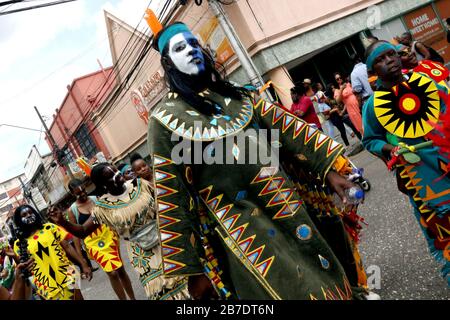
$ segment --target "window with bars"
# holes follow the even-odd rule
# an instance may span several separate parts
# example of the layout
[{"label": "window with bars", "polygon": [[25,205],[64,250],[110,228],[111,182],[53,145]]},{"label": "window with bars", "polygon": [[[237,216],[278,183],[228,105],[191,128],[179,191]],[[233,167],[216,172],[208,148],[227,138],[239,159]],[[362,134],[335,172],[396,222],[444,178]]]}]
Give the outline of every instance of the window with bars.
[{"label": "window with bars", "polygon": [[69,147],[66,144],[61,150],[62,156],[63,154],[63,160],[62,158],[63,163],[70,163],[74,161],[75,161],[75,159]]},{"label": "window with bars", "polygon": [[75,136],[82,150],[84,155],[88,158],[92,158],[98,151],[97,147],[95,143],[89,133],[89,131],[86,125],[82,124],[81,126],[75,134]]}]

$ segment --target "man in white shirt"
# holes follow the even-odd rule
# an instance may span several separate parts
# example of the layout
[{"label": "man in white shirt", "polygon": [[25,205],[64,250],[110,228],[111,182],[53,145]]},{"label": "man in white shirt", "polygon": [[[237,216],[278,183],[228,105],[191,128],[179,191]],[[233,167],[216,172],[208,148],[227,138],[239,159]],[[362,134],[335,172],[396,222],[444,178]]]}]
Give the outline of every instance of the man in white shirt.
[{"label": "man in white shirt", "polygon": [[367,67],[355,53],[351,57],[354,63],[354,67],[351,76],[351,83],[353,90],[353,92],[357,98],[360,106],[361,112],[363,107],[366,101],[373,93],[368,77]]}]

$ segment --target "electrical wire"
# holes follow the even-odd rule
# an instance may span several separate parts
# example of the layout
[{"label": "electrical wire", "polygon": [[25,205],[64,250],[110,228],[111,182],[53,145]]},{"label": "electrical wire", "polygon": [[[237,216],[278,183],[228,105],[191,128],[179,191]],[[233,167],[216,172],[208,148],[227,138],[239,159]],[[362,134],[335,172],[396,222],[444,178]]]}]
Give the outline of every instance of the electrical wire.
[{"label": "electrical wire", "polygon": [[[138,47],[134,45],[139,39],[139,37],[135,37],[133,43],[130,43],[135,35],[138,28],[145,16],[144,13],[139,22],[131,34],[112,70],[107,78],[99,90],[97,95],[93,99],[94,103],[93,103],[92,107],[87,110],[81,121],[74,125],[69,129],[70,135],[67,139],[67,141],[71,141],[74,137],[80,125],[85,122],[87,118],[91,115],[91,111],[101,102],[105,95],[109,93],[109,87],[113,84],[112,80],[115,79],[116,75],[120,73],[127,64],[131,56],[136,56],[135,52]],[[147,8],[152,4],[152,0],[148,3]],[[124,62],[123,59],[127,59]],[[68,143],[64,144],[68,146]],[[132,50],[130,53],[130,48]]]},{"label": "electrical wire", "polygon": [[32,6],[27,7],[23,8],[6,11],[0,12],[0,16],[24,11],[32,10],[45,7],[57,5],[75,1],[78,1],[76,0],[59,0],[61,1],[56,1],[48,3]]}]

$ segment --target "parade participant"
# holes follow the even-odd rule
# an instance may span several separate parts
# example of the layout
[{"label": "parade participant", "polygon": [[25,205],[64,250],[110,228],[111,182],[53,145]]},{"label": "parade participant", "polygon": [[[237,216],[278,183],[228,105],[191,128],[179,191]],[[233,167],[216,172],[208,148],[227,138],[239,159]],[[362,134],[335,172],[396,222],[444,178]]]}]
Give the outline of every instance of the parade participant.
[{"label": "parade participant", "polygon": [[409,47],[400,44],[396,46],[397,53],[398,53],[401,59],[403,70],[401,71],[405,74],[412,72],[417,72],[422,73],[426,75],[437,83],[449,89],[447,82],[446,82],[449,76],[449,70],[442,64],[438,62],[427,60],[418,61],[415,55]]},{"label": "parade participant", "polygon": [[129,164],[126,164],[122,163],[117,167],[118,169],[127,181],[129,180],[133,180],[136,177],[134,172],[132,168]]},{"label": "parade participant", "polygon": [[132,265],[138,273],[140,281],[144,288],[148,298],[154,300],[169,300],[190,299],[187,290],[187,279],[183,277],[165,277],[162,271],[161,246],[159,240],[158,227],[154,205],[154,200],[150,184],[145,180],[138,178],[127,182],[117,168],[107,163],[102,163],[95,166],[91,172],[91,179],[97,188],[106,193],[96,201],[96,205],[91,211],[91,215],[83,225],[75,225],[64,219],[58,208],[51,208],[49,214],[51,219],[78,237],[85,238],[97,229],[99,223],[107,225],[121,236],[127,240],[128,246],[129,259]]},{"label": "parade participant", "polygon": [[0,285],[0,300],[27,300],[31,295],[31,285],[27,285],[27,279],[22,278],[22,270],[27,269],[30,274],[35,267],[35,263],[32,257],[27,262],[19,263],[15,268],[14,277],[14,281],[12,286],[11,293],[4,287]]},{"label": "parade participant", "polygon": [[[448,173],[448,159],[442,152],[438,146],[431,146],[421,149],[413,147],[428,140],[430,135],[436,133],[435,125],[446,109],[447,92],[445,88],[436,84],[433,80],[425,75],[414,72],[403,76],[401,60],[395,46],[381,40],[368,47],[366,54],[368,68],[376,73],[379,78],[379,85],[373,96],[369,99],[364,109],[364,132],[363,145],[372,153],[387,160],[390,168],[396,166],[396,171],[399,190],[407,194],[414,209],[414,214],[423,232],[432,255],[439,262],[443,264],[442,273],[450,285],[450,236],[448,232],[450,228],[450,179]],[[400,155],[399,148],[405,148],[416,156],[412,158]]]},{"label": "parade participant", "polygon": [[138,177],[144,179],[149,182],[153,184],[152,174],[152,170],[139,153],[135,153],[130,156],[130,161],[132,168],[132,169]]},{"label": "parade participant", "polygon": [[[304,121],[274,105],[262,100],[258,103],[242,88],[233,86],[218,73],[210,58],[185,24],[177,22],[162,29],[155,38],[154,46],[161,54],[161,60],[171,91],[155,108],[149,120],[148,144],[153,163],[165,276],[188,276],[190,280],[190,291],[208,297],[205,276],[199,276],[191,280],[192,275],[205,274],[223,298],[252,299],[342,299],[358,298],[361,291],[351,287],[341,264],[310,218],[303,201],[295,191],[293,182],[278,163],[262,162],[261,158],[247,161],[251,155],[250,150],[271,150],[267,136],[258,133],[255,128],[273,129],[280,136],[274,144],[284,160],[299,159],[303,167],[319,176],[321,183],[329,185],[347,202],[343,191],[354,185],[337,174],[336,159],[346,160],[341,156],[343,147]],[[187,145],[181,160],[171,154],[178,146],[180,137]],[[249,149],[234,142],[241,134],[248,135]],[[199,154],[206,157],[205,161],[192,158],[198,144],[200,149]],[[232,144],[224,149],[225,142]]]},{"label": "parade participant", "polygon": [[[36,286],[38,295],[45,300],[81,300],[83,299],[80,289],[76,287],[77,278],[75,268],[70,262],[67,255],[73,260],[78,262],[82,267],[82,276],[92,280],[92,272],[84,260],[66,240],[67,232],[58,226],[51,223],[43,223],[37,211],[32,207],[28,205],[21,205],[14,211],[14,222],[18,230],[23,233],[28,243],[28,249],[29,253],[33,258],[36,264],[32,271],[33,275],[33,281]],[[14,251],[19,254],[18,240],[16,240]]]},{"label": "parade participant", "polygon": [[[120,300],[127,300],[127,295],[131,300],[135,300],[133,289],[131,283],[120,256],[120,243],[118,235],[106,225],[100,224],[97,229],[83,240],[84,244],[90,255],[106,273],[109,279],[114,291]],[[96,196],[88,196],[82,182],[78,179],[72,179],[69,183],[68,187],[70,192],[77,200],[71,206],[68,211],[69,221],[75,224],[83,225],[90,216],[92,211],[95,206],[96,200]],[[74,239],[76,250],[81,255],[81,245],[79,237]]]},{"label": "parade participant", "polygon": [[396,39],[399,43],[404,45],[410,47],[413,53],[416,57],[418,61],[425,60],[430,60],[431,56],[431,54],[426,46],[421,42],[417,41],[413,41],[413,38],[411,33],[410,32],[406,32]]}]

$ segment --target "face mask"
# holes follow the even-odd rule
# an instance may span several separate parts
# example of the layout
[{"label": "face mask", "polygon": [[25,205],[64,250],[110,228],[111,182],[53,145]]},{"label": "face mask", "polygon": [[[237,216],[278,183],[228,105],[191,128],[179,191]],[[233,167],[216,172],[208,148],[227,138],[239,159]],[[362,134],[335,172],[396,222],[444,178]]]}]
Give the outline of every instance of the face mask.
[{"label": "face mask", "polygon": [[36,222],[36,218],[34,214],[32,215],[31,215],[27,217],[22,217],[21,219],[22,223],[27,224],[25,225],[30,225],[35,223]]},{"label": "face mask", "polygon": [[172,37],[169,43],[169,56],[177,69],[181,72],[190,75],[196,75],[205,70],[205,64],[204,57],[197,40],[191,33],[186,32],[178,34]]}]

